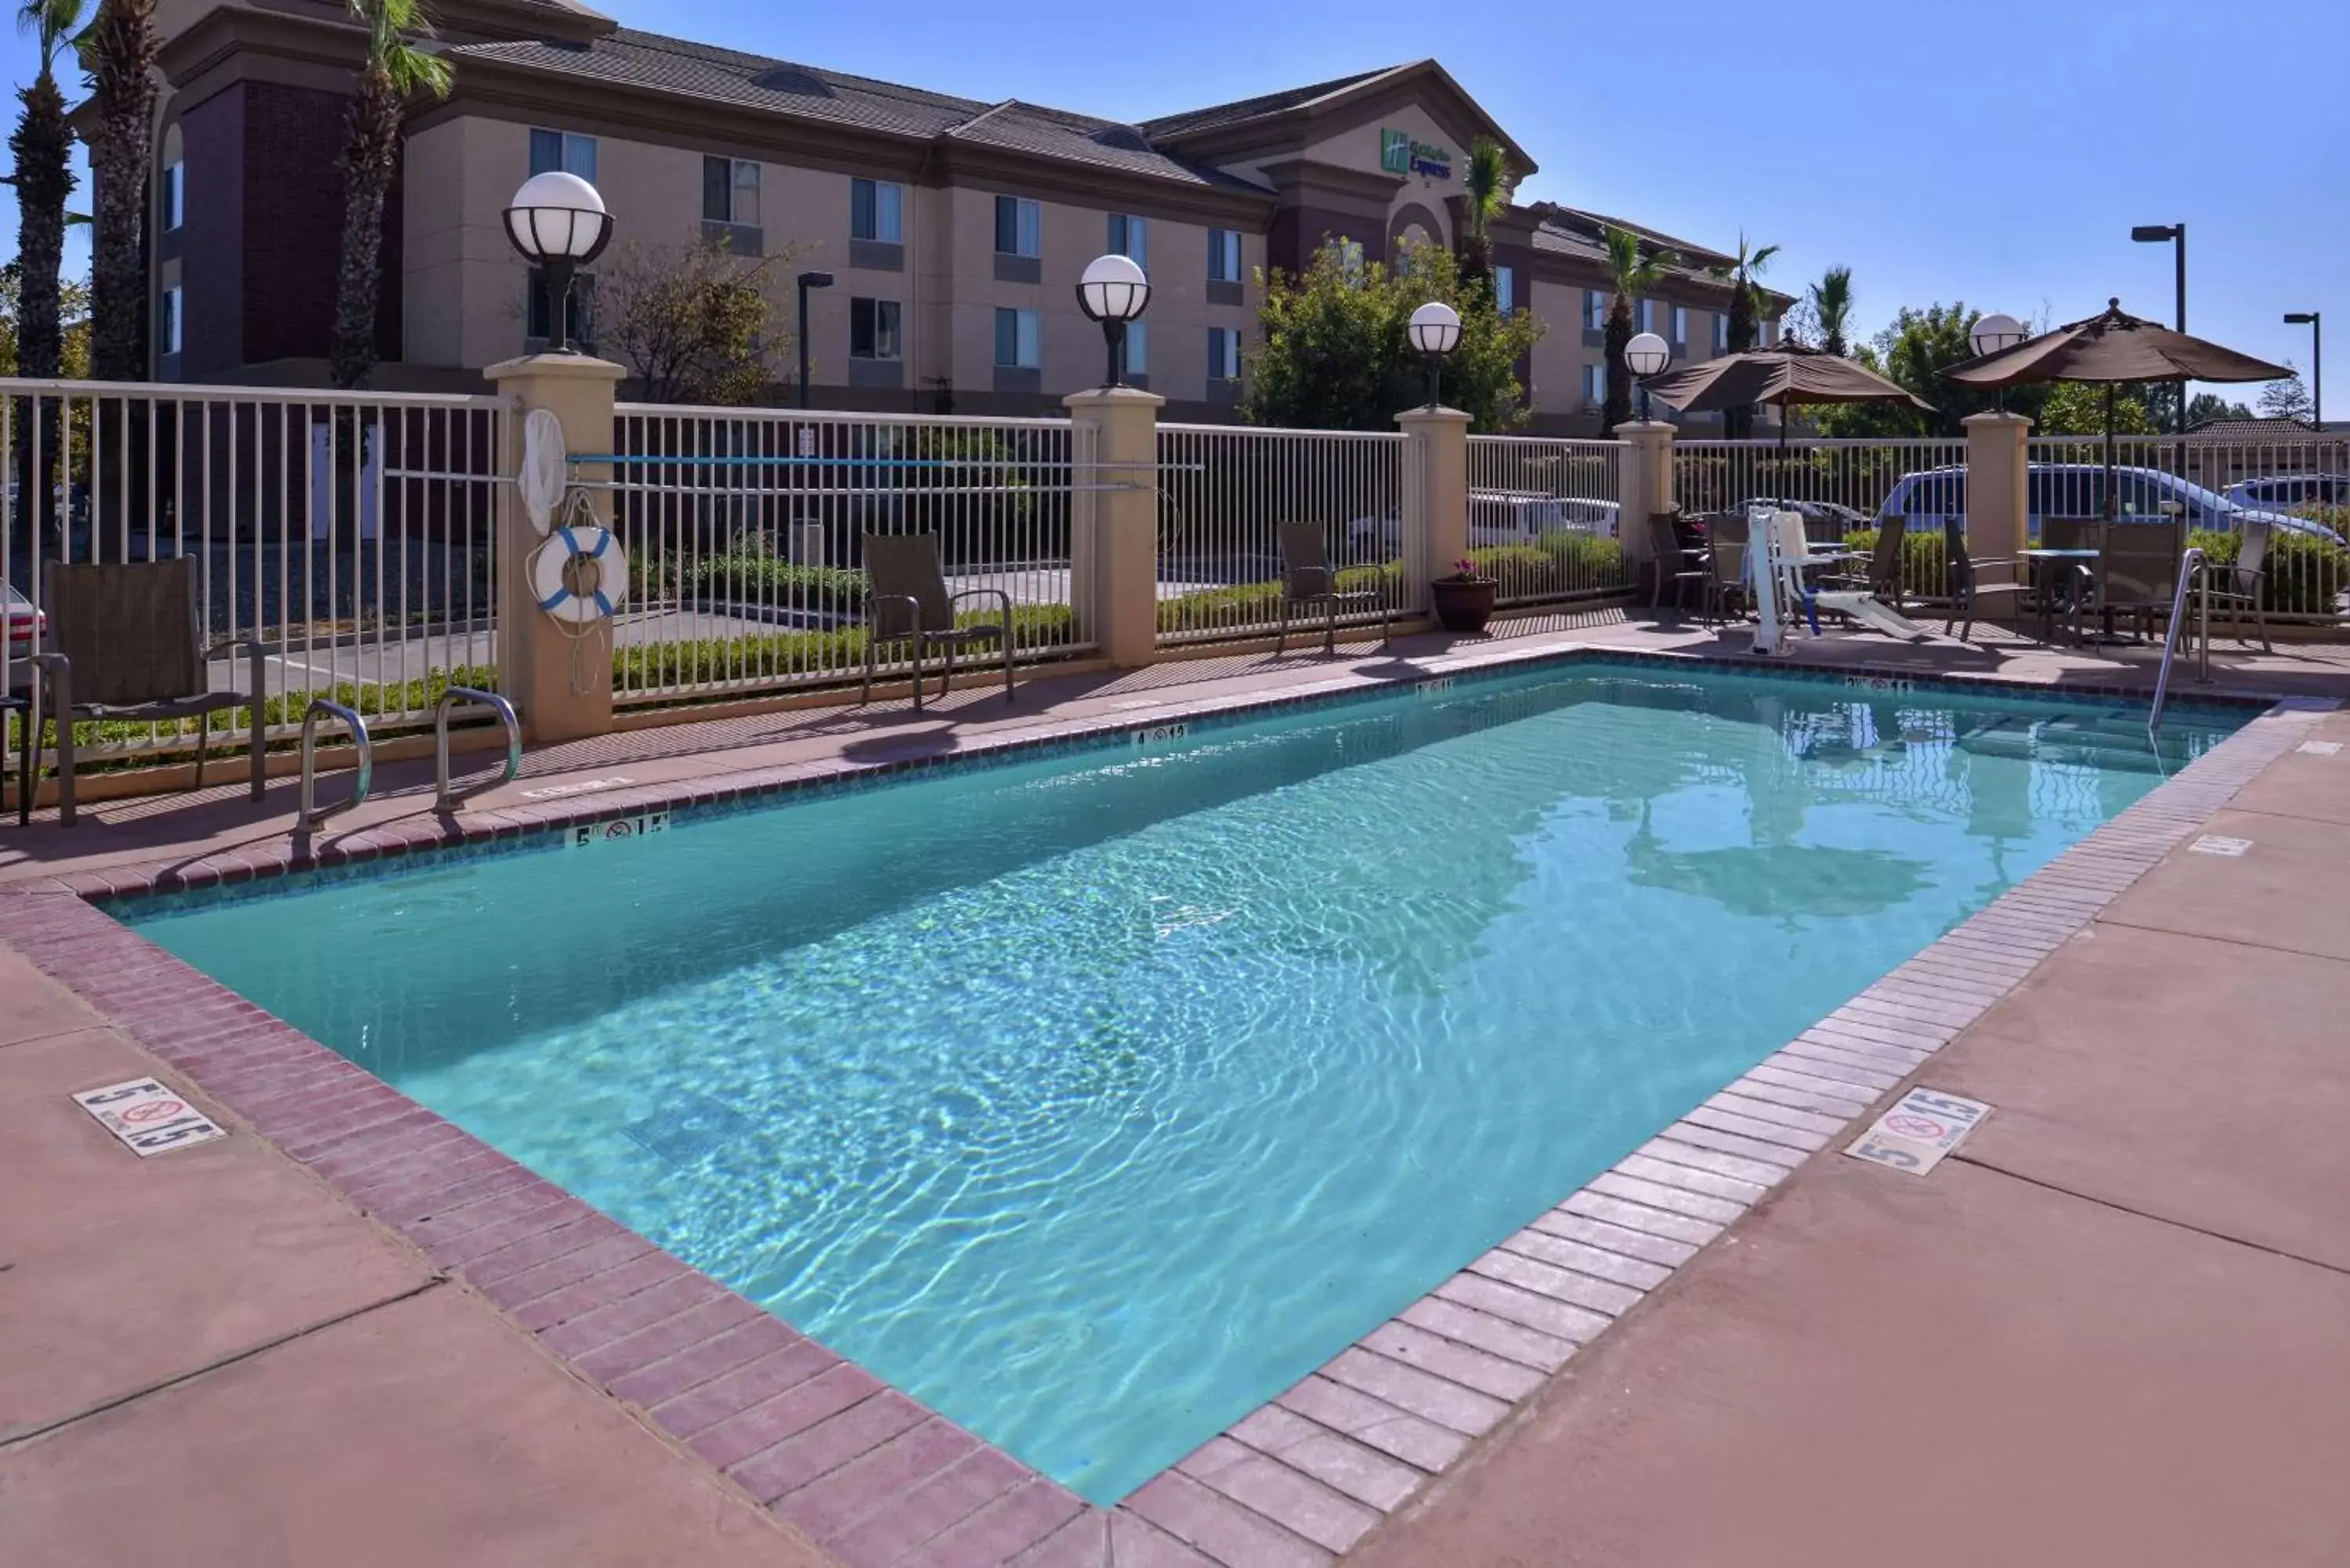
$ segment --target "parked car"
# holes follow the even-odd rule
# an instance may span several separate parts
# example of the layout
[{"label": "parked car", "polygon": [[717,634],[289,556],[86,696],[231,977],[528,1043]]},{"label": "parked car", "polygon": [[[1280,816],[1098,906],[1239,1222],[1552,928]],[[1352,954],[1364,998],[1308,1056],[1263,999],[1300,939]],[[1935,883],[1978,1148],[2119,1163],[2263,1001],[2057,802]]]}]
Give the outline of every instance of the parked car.
[{"label": "parked car", "polygon": [[1867,515],[1851,507],[1832,502],[1765,497],[1752,497],[1741,504],[1740,510],[1759,505],[1780,511],[1794,511],[1804,518],[1806,537],[1815,542],[1839,542],[1847,533],[1871,525]]},{"label": "parked car", "polygon": [[[1470,495],[1467,523],[1468,544],[1472,547],[1537,543],[1547,533],[1561,532],[1611,538],[1618,535],[1618,503],[1589,498],[1562,498],[1536,493],[1472,491]],[[1401,519],[1392,516],[1366,515],[1353,519],[1347,524],[1348,536],[1360,557],[1399,551],[1402,534]]]},{"label": "parked car", "polygon": [[[2190,529],[2234,530],[2250,520],[2265,520],[2276,529],[2341,543],[2336,532],[2303,516],[2248,506],[2168,472],[2142,467],[2125,466],[2115,469],[2118,523],[2162,523],[2183,514]],[[2037,538],[2045,518],[2088,518],[2102,515],[2106,500],[2105,472],[2101,464],[2030,464],[2026,483],[2029,534]],[[1879,511],[1879,516],[1904,515],[1910,533],[1939,529],[1946,521],[1965,516],[1967,470],[1961,466],[1907,473],[1895,483]]]},{"label": "parked car", "polygon": [[0,583],[0,623],[5,623],[6,646],[5,660],[12,665],[23,661],[42,648],[46,632],[46,614],[31,603],[14,584]]},{"label": "parked car", "polygon": [[2350,474],[2301,474],[2254,478],[2229,487],[2225,497],[2240,505],[2279,511],[2293,511],[2306,508],[2350,506]]}]

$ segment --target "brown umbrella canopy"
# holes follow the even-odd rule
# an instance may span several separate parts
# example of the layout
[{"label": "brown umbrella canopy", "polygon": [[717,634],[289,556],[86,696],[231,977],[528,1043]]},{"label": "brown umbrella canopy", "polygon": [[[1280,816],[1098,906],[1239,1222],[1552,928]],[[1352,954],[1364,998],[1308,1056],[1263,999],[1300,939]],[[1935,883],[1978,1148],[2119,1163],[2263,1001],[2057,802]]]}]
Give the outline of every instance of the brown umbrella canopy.
[{"label": "brown umbrella canopy", "polygon": [[2295,374],[2290,368],[2271,364],[2123,312],[2116,297],[2101,315],[2059,327],[2012,348],[1951,367],[1942,373],[1951,380],[1971,386],[2001,387],[2056,381],[2121,383],[2192,380],[2231,382],[2280,379]]},{"label": "brown umbrella canopy", "polygon": [[1781,405],[1895,400],[1931,412],[1932,405],[1859,363],[1790,340],[1768,348],[1754,349],[1702,361],[1647,381],[1644,388],[1651,399],[1685,411],[1709,411],[1767,403]]}]

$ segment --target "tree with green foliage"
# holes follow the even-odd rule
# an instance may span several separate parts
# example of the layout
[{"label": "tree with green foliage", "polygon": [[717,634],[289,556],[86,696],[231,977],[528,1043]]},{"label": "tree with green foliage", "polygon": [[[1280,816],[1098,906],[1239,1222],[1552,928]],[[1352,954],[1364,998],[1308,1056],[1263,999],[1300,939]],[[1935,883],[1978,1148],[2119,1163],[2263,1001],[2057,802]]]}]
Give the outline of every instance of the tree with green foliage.
[{"label": "tree with green foliage", "polygon": [[1462,237],[1459,251],[1462,277],[1490,283],[1494,268],[1492,224],[1508,211],[1515,178],[1504,149],[1492,138],[1481,136],[1472,142],[1463,172],[1464,202]]},{"label": "tree with green foliage", "polygon": [[9,144],[15,159],[14,182],[19,206],[19,289],[16,348],[20,375],[52,379],[59,374],[62,356],[61,269],[68,202],[76,183],[70,166],[73,135],[67,118],[68,106],[56,77],[57,58],[80,26],[82,0],[26,0],[18,10],[19,29],[35,38],[38,63],[35,80],[18,90],[23,110]]},{"label": "tree with green foliage", "polygon": [[1601,232],[1607,246],[1612,296],[1603,333],[1606,359],[1605,399],[1601,419],[1602,432],[1610,433],[1632,418],[1632,378],[1625,354],[1634,332],[1634,299],[1657,286],[1675,259],[1671,252],[1654,249],[1644,251],[1637,235],[1613,225],[1603,225]]},{"label": "tree with green foliage", "polygon": [[2291,377],[2269,382],[2261,390],[2256,403],[2261,418],[2292,420],[2314,426],[2315,411],[2307,385],[2300,377],[2292,360],[2286,360],[2287,368],[2295,371]]},{"label": "tree with green foliage", "polygon": [[786,245],[762,256],[734,255],[723,242],[704,241],[697,234],[684,244],[655,246],[631,241],[598,279],[593,300],[591,332],[598,348],[615,355],[636,374],[643,400],[666,404],[748,405],[761,400],[775,379],[792,337],[775,329],[776,278],[798,253]]},{"label": "tree with green foliage", "polygon": [[[2195,394],[2187,406],[2189,428],[2218,421],[2249,421],[2254,417],[2249,405],[2208,392]],[[2148,412],[2163,429],[2169,427],[2162,416],[2168,410],[2158,406],[2157,398],[2149,397]],[[2175,399],[2178,388],[2175,383],[2147,389],[2151,394],[2168,394]]]},{"label": "tree with green foliage", "polygon": [[1808,286],[1805,301],[1817,336],[1817,346],[1837,358],[1849,356],[1847,332],[1853,302],[1851,267],[1840,265],[1829,267],[1818,282]]},{"label": "tree with green foliage", "polygon": [[399,169],[401,125],[408,98],[421,89],[445,99],[452,78],[448,59],[418,48],[412,40],[431,35],[431,23],[421,0],[347,0],[351,16],[367,29],[367,39],[348,120],[346,145],[339,162],[346,185],[331,359],[332,384],[345,389],[366,386],[376,362],[376,331],[382,263],[382,218],[388,192]]},{"label": "tree with green foliage", "polygon": [[159,44],[155,24],[156,0],[99,0],[94,22],[82,39],[82,55],[89,73],[95,113],[88,145],[93,179],[92,269],[96,331],[95,370],[103,380],[136,381],[147,377],[148,259],[146,230]]},{"label": "tree with green foliage", "polygon": [[[2106,385],[2095,383],[2064,382],[2050,384],[2034,420],[2037,433],[2047,435],[2102,435],[2107,429]],[[2128,385],[2114,387],[2112,430],[2118,434],[2159,434],[2144,400]]]},{"label": "tree with green foliage", "polygon": [[[1765,316],[1763,294],[1758,278],[1780,248],[1777,244],[1752,246],[1742,229],[1731,263],[1712,268],[1713,275],[1730,283],[1731,295],[1726,331],[1728,351],[1734,354],[1754,348]],[[1729,439],[1745,439],[1752,434],[1754,414],[1752,405],[1724,410],[1724,435]]]},{"label": "tree with green foliage", "polygon": [[1476,431],[1498,431],[1523,423],[1524,393],[1515,370],[1541,334],[1542,325],[1530,310],[1501,316],[1487,285],[1469,281],[1450,252],[1438,245],[1409,246],[1393,265],[1354,261],[1343,237],[1323,246],[1302,276],[1274,270],[1267,278],[1259,315],[1264,341],[1250,354],[1242,416],[1251,424],[1301,429],[1392,431],[1396,414],[1425,400],[1426,367],[1409,345],[1406,328],[1412,310],[1431,300],[1451,304],[1462,318],[1461,341],[1441,368],[1444,401],[1471,414]]}]

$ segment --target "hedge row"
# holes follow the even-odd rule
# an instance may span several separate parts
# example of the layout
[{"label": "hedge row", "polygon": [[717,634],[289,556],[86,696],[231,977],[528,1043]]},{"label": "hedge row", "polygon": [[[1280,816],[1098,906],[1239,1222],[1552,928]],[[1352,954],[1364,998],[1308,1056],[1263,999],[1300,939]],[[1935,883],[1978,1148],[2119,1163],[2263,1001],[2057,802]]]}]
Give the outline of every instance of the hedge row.
[{"label": "hedge row", "polygon": [[[2343,593],[2350,588],[2350,547],[2300,533],[2272,533],[2262,603],[2272,614],[2321,616],[2335,614]],[[1903,539],[1903,581],[1908,593],[1933,598],[1947,594],[1944,538],[1937,532],[1906,533]],[[2208,560],[2219,566],[2231,566],[2238,560],[2243,540],[2237,532],[2197,530],[2189,535],[2189,544],[2203,550]],[[1873,553],[1879,535],[1874,529],[1855,531],[1846,536],[1845,548]]]}]

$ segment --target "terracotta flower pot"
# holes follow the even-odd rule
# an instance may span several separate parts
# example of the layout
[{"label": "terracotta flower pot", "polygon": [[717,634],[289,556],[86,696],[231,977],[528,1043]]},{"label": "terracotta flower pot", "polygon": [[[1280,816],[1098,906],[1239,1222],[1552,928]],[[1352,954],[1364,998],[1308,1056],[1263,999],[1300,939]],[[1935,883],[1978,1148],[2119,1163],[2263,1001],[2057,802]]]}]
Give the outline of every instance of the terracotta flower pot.
[{"label": "terracotta flower pot", "polygon": [[1437,618],[1446,630],[1471,633],[1483,631],[1494,610],[1498,584],[1493,578],[1439,579],[1430,583],[1432,600]]}]

